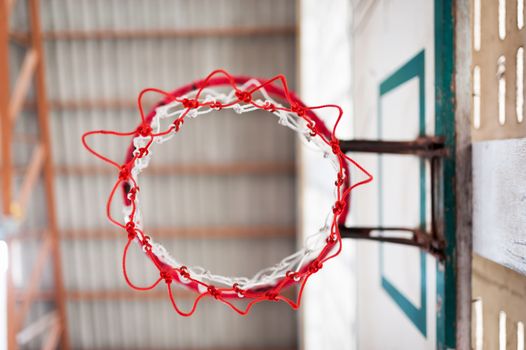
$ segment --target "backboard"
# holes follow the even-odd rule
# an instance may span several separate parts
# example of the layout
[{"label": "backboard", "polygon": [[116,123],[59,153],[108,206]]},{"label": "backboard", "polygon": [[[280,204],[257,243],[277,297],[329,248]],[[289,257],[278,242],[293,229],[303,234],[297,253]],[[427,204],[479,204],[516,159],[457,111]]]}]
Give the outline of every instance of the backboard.
[{"label": "backboard", "polygon": [[[348,272],[348,297],[356,296],[357,304],[354,308],[345,304],[341,312],[351,312],[351,321],[340,315],[339,321],[349,321],[351,342],[343,348],[372,349],[446,349],[455,347],[455,270],[452,257],[455,251],[455,233],[454,148],[454,117],[452,100],[453,48],[452,6],[449,1],[387,0],[352,1],[350,24],[351,59],[352,112],[347,120],[352,131],[338,136],[343,139],[395,141],[412,141],[419,137],[442,135],[449,154],[432,173],[430,160],[412,155],[350,153],[375,176],[374,183],[352,193],[351,217],[345,225],[352,227],[399,227],[416,228],[426,232],[439,230],[446,243],[443,262],[418,247],[366,241],[349,242],[344,256],[347,266],[332,274],[332,278],[338,278],[338,273]],[[302,48],[302,94],[308,94],[316,88],[325,88],[323,77],[333,76],[326,62],[318,62],[319,76],[312,78],[314,66],[307,50]],[[320,171],[313,159],[303,156],[303,213],[307,218],[313,216],[314,208],[306,202],[315,198],[316,178],[311,172]],[[336,51],[331,57],[340,57],[335,40],[343,37],[335,35],[320,40],[317,50],[323,53],[326,45]],[[331,9],[319,9],[319,17],[332,20],[325,25],[334,31],[336,19],[325,14]],[[303,20],[313,25],[308,13],[310,1],[304,1]],[[333,88],[340,85],[336,76],[327,89],[333,93],[346,90]],[[309,322],[309,313],[321,312],[307,302],[305,322]],[[334,304],[343,302],[341,295],[333,293]],[[308,44],[316,34],[307,28],[311,36],[302,40]],[[306,347],[316,342],[307,336]],[[389,234],[404,236],[403,232],[390,231]],[[309,226],[304,215],[303,226]]]},{"label": "backboard", "polygon": [[[354,64],[355,138],[391,141],[410,141],[423,136],[445,136],[447,146],[451,146],[452,135],[447,135],[453,122],[452,103],[446,98],[452,94],[447,80],[452,66],[451,49],[443,41],[451,27],[451,16],[444,16],[446,1],[362,1],[357,4],[353,29],[354,51]],[[455,291],[453,270],[420,248],[384,243],[367,243],[360,243],[357,250],[358,323],[358,348],[362,349],[442,349],[454,347],[454,297]],[[449,157],[444,159],[436,187],[432,189],[430,161],[412,155],[365,155],[364,157],[376,175],[375,190],[358,192],[354,198],[353,219],[350,226],[417,227],[427,232],[432,230],[432,210],[433,190],[438,191],[438,216],[435,223],[447,238],[454,237],[454,199],[447,197],[453,193],[453,178],[446,173],[454,168],[454,161]],[[454,243],[452,239],[446,243],[449,250]]]}]

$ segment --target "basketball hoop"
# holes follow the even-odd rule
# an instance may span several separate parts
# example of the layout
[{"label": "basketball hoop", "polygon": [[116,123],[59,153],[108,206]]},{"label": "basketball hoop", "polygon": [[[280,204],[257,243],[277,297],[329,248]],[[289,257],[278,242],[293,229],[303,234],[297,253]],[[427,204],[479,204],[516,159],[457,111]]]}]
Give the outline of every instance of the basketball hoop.
[{"label": "basketball hoop", "polygon": [[[135,130],[128,132],[119,132],[107,130],[98,130],[85,133],[82,138],[83,146],[98,158],[114,166],[118,171],[118,176],[109,196],[106,208],[108,219],[127,233],[127,242],[125,246],[122,261],[124,277],[131,288],[138,290],[151,290],[164,280],[173,307],[180,315],[189,316],[194,313],[199,302],[205,297],[210,296],[224,303],[240,314],[246,315],[254,304],[266,300],[287,302],[294,310],[299,307],[305,284],[309,277],[320,269],[326,261],[339,254],[342,246],[338,223],[343,223],[349,211],[348,196],[353,189],[372,180],[372,176],[361,166],[341,151],[335,132],[343,113],[339,106],[330,104],[311,107],[305,106],[288,88],[285,78],[279,75],[269,80],[262,80],[246,77],[235,77],[222,70],[216,70],[203,80],[187,85],[169,93],[156,89],[144,89],[137,98],[142,122]],[[166,142],[181,131],[185,121],[222,109],[231,109],[240,114],[262,109],[277,117],[278,123],[295,131],[306,142],[321,152],[335,169],[334,188],[334,204],[328,211],[327,218],[318,231],[307,237],[304,248],[282,260],[276,265],[263,269],[252,277],[228,277],[215,274],[201,267],[187,267],[169,254],[163,246],[153,240],[143,227],[140,206],[139,175],[149,164],[156,145]],[[136,242],[159,271],[159,277],[151,286],[139,287],[131,283],[126,270],[126,256],[132,242]],[[87,136],[101,134],[133,138],[125,163],[120,164],[102,155],[87,144]],[[171,288],[174,283],[196,291],[197,295],[189,311],[183,311],[178,307]],[[111,215],[110,208],[119,187],[124,191],[124,218],[121,223]],[[145,117],[142,105],[142,97],[149,92],[160,93],[165,98]],[[337,115],[332,131],[328,130],[314,112],[320,109],[334,109]],[[365,175],[365,179],[352,184],[350,180],[350,173],[346,159]],[[282,294],[283,289],[295,284],[300,285],[296,302]],[[240,307],[232,303],[236,299],[245,300],[244,306]],[[280,104],[275,98],[285,103]]]}]

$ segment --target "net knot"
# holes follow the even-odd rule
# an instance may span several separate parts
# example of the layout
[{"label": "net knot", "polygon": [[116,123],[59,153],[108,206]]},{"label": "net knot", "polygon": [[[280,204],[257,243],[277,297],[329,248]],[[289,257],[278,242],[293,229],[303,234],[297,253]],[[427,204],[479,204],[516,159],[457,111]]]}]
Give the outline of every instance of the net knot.
[{"label": "net knot", "polygon": [[293,280],[296,281],[296,282],[300,280],[300,276],[299,273],[293,271],[289,271],[286,273],[286,277],[288,277],[288,278]]},{"label": "net knot", "polygon": [[333,244],[337,242],[338,240],[337,236],[333,233],[327,237],[326,242],[326,243],[331,244]]},{"label": "net knot", "polygon": [[222,103],[218,102],[219,101],[215,101],[210,104],[210,108],[217,110],[221,110],[223,107]]},{"label": "net knot", "polygon": [[298,104],[293,104],[291,107],[291,111],[296,113],[298,116],[303,117],[306,113],[306,108]]},{"label": "net knot", "polygon": [[129,221],[125,226],[125,229],[128,234],[128,239],[131,240],[135,238],[136,236],[135,224],[133,221]]},{"label": "net knot", "polygon": [[344,181],[344,177],[342,173],[340,171],[337,175],[337,180],[335,182],[335,186],[339,186],[343,185]]},{"label": "net knot", "polygon": [[183,278],[188,279],[190,278],[190,274],[187,267],[185,266],[181,266],[179,269],[179,273]]},{"label": "net knot", "polygon": [[180,118],[176,119],[173,123],[174,128],[175,126],[175,130],[177,133],[180,129],[182,124],[184,124],[184,119]]},{"label": "net knot", "polygon": [[119,172],[119,178],[121,181],[125,181],[126,180],[130,177],[131,173],[130,172],[129,165],[127,164],[123,165],[122,165]]},{"label": "net knot", "polygon": [[143,250],[146,252],[151,252],[152,248],[152,246],[150,242],[151,238],[149,236],[145,235],[143,238],[142,242],[143,246]]},{"label": "net knot", "polygon": [[266,291],[265,295],[268,299],[269,300],[274,301],[278,301],[278,297],[279,293],[274,290],[271,290],[267,292]]},{"label": "net knot", "polygon": [[195,99],[192,99],[184,98],[182,102],[183,106],[188,109],[194,109],[198,107],[199,106],[199,102]]},{"label": "net knot", "polygon": [[167,283],[165,284],[169,284],[171,283],[173,279],[172,278],[172,272],[170,269],[160,270],[160,278],[164,280]]},{"label": "net knot", "polygon": [[137,186],[135,186],[131,188],[128,193],[128,199],[131,201],[135,201],[137,193],[139,189]]},{"label": "net knot", "polygon": [[338,139],[334,139],[330,141],[330,145],[334,154],[339,154],[341,151]]},{"label": "net knot", "polygon": [[339,215],[342,213],[345,206],[345,202],[340,200],[338,201],[336,201],[333,207],[333,214],[338,215]]},{"label": "net knot", "polygon": [[263,109],[270,112],[275,112],[276,110],[276,106],[272,103],[270,101],[266,101],[264,105],[263,104]]},{"label": "net knot", "polygon": [[244,295],[245,291],[240,288],[238,283],[234,283],[232,287],[235,292],[236,292],[239,297],[244,297]]},{"label": "net knot", "polygon": [[247,103],[251,102],[252,98],[251,94],[245,91],[236,91],[235,95],[239,100],[244,102]]},{"label": "net knot", "polygon": [[218,299],[220,295],[220,294],[216,287],[209,285],[207,289],[209,294],[215,298]]},{"label": "net knot", "polygon": [[311,274],[314,273],[315,273],[320,270],[323,266],[323,264],[318,260],[314,260],[310,265],[308,269]]},{"label": "net knot", "polygon": [[152,129],[150,125],[146,123],[142,123],[136,130],[136,133],[144,137],[150,136],[152,132]]},{"label": "net knot", "polygon": [[144,156],[149,154],[149,150],[147,148],[143,147],[138,149],[139,153],[138,151],[138,156],[136,157],[141,158]]},{"label": "net knot", "polygon": [[313,137],[317,135],[317,129],[315,124],[311,122],[310,121],[307,125],[308,129],[311,130],[309,134],[309,135]]}]

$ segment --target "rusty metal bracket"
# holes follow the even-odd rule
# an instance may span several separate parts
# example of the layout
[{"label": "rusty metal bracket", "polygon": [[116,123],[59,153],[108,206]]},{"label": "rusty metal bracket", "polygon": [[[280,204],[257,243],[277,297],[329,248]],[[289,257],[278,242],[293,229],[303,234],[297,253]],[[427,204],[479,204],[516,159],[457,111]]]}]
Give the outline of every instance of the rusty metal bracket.
[{"label": "rusty metal bracket", "polygon": [[442,215],[440,210],[441,206],[440,183],[437,179],[441,177],[442,159],[450,154],[445,145],[444,137],[436,136],[423,136],[411,141],[352,140],[340,140],[340,146],[343,152],[358,152],[384,154],[390,154],[411,155],[426,159],[430,162],[431,174],[431,226],[429,232],[419,228],[397,227],[351,227],[339,226],[341,238],[364,239],[419,247],[441,260],[445,257],[444,251],[445,243],[443,228],[440,224]]},{"label": "rusty metal bracket", "polygon": [[369,140],[340,140],[340,146],[343,152],[356,152],[396,154],[414,155],[420,157],[427,158],[447,156],[448,152],[447,148],[445,148],[444,137],[436,136],[423,136],[411,141],[391,141]]},{"label": "rusty metal bracket", "polygon": [[360,239],[364,239],[390,243],[414,246],[421,248],[434,256],[440,260],[444,259],[444,244],[443,240],[437,239],[427,232],[419,229],[414,229],[402,227],[346,227],[340,224],[339,229],[342,238]]}]

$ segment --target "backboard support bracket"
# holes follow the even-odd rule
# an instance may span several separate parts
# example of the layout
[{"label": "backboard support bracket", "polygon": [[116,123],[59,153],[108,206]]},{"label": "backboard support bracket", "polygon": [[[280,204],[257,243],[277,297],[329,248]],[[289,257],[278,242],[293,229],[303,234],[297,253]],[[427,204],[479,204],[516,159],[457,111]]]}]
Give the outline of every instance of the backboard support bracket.
[{"label": "backboard support bracket", "polygon": [[340,140],[340,146],[343,152],[358,152],[382,154],[414,155],[419,157],[426,158],[444,157],[449,153],[445,145],[445,138],[441,136],[421,136],[411,141],[394,141],[372,140]]},{"label": "backboard support bracket", "polygon": [[442,208],[439,184],[438,178],[442,172],[442,159],[448,156],[449,152],[445,145],[445,138],[440,136],[421,136],[411,141],[352,140],[341,140],[340,145],[343,152],[357,152],[368,153],[409,155],[424,158],[430,162],[431,174],[431,226],[429,230],[422,228],[398,227],[348,227],[340,225],[341,238],[374,240],[375,241],[413,246],[418,247],[442,261],[445,259],[445,242],[443,229],[439,224],[441,215],[438,209]]},{"label": "backboard support bracket", "polygon": [[444,245],[443,240],[435,238],[428,232],[418,229],[402,227],[346,227],[340,224],[340,233],[342,238],[375,240],[375,241],[419,247],[440,260],[444,260]]}]

